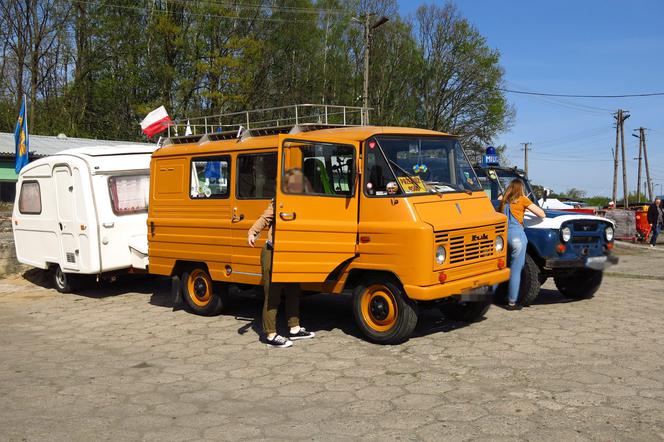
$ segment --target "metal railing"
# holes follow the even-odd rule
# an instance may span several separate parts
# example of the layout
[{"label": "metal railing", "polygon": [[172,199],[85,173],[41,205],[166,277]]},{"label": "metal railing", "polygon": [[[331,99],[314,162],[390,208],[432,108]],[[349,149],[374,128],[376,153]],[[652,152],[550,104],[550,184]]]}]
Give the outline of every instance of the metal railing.
[{"label": "metal railing", "polygon": [[237,131],[239,136],[243,130],[254,130],[303,125],[340,126],[363,126],[369,124],[369,112],[372,108],[319,104],[297,104],[295,105],[285,106],[251,110],[206,116],[176,119],[168,129],[168,137],[184,135],[190,131],[192,135],[200,135],[223,132]]}]

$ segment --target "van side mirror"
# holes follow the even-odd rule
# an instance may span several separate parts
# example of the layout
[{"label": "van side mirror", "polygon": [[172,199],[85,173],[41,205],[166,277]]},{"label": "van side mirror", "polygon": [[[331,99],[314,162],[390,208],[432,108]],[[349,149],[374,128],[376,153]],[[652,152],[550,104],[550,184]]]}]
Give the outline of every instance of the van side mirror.
[{"label": "van side mirror", "polygon": [[550,189],[545,188],[543,191],[543,200],[546,201],[550,194]]}]

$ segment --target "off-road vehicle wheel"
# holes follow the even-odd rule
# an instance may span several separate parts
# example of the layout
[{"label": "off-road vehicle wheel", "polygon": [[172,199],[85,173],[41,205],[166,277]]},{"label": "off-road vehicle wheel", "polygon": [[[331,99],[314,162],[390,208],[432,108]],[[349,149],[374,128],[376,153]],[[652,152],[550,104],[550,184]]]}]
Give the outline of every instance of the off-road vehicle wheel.
[{"label": "off-road vehicle wheel", "polygon": [[603,272],[598,270],[588,269],[578,269],[568,273],[554,276],[554,281],[557,288],[564,296],[575,299],[589,299],[593,297],[601,285],[603,277]]}]

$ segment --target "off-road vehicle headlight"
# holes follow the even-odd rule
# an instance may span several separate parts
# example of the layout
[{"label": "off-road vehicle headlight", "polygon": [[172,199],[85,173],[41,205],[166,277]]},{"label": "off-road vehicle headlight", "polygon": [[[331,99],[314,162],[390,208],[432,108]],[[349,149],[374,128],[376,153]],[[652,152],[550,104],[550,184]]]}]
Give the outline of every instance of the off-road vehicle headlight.
[{"label": "off-road vehicle headlight", "polygon": [[614,238],[614,228],[611,226],[607,226],[605,229],[604,234],[606,241],[611,242]]},{"label": "off-road vehicle headlight", "polygon": [[561,229],[561,237],[562,241],[566,243],[567,242],[571,239],[572,233],[570,228],[566,226]]}]

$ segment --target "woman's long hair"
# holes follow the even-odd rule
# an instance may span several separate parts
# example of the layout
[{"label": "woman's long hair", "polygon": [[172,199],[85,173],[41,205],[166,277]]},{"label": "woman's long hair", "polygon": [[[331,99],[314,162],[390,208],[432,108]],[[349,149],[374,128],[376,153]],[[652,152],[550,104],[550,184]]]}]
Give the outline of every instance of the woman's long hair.
[{"label": "woman's long hair", "polygon": [[508,186],[506,190],[500,203],[499,210],[501,213],[504,211],[504,207],[506,203],[513,203],[517,201],[521,196],[525,196],[524,186],[522,181],[519,179],[513,179]]}]

